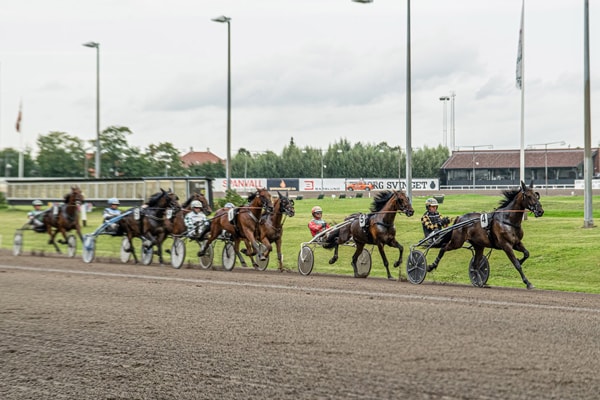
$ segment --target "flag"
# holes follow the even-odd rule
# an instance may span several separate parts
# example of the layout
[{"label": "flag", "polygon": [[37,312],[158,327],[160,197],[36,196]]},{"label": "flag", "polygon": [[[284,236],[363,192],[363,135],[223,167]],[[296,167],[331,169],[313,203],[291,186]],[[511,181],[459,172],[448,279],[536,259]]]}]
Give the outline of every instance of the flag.
[{"label": "flag", "polygon": [[518,89],[522,89],[523,69],[523,48],[524,14],[524,2],[523,0],[522,7],[521,20],[519,34],[518,50],[516,68],[516,86]]},{"label": "flag", "polygon": [[22,103],[20,103],[18,115],[16,122],[16,128],[17,132],[21,133],[21,129],[22,111]]}]

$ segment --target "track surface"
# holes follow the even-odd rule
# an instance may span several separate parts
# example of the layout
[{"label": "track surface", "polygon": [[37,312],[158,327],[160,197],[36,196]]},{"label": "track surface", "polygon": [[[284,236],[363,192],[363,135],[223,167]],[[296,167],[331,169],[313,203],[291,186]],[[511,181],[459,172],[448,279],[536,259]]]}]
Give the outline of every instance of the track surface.
[{"label": "track surface", "polygon": [[84,264],[81,260],[52,257],[13,257],[4,250],[0,264],[0,399],[401,399],[597,399],[600,391],[600,296],[535,290],[473,287],[435,284],[416,285],[373,278],[366,279],[247,270],[237,267],[231,272],[101,263]]}]

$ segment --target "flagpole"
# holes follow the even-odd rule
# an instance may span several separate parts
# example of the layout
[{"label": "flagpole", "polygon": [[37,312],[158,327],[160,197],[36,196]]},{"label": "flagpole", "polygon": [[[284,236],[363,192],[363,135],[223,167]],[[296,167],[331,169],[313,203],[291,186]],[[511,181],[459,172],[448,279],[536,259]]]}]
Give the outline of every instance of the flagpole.
[{"label": "flagpole", "polygon": [[525,0],[522,1],[521,22],[519,43],[520,59],[520,78],[521,100],[520,140],[520,180],[525,183],[525,154],[524,150],[525,146],[525,123],[524,119],[525,109],[525,76],[524,72],[525,48],[524,44],[525,42],[524,15],[524,4]]}]

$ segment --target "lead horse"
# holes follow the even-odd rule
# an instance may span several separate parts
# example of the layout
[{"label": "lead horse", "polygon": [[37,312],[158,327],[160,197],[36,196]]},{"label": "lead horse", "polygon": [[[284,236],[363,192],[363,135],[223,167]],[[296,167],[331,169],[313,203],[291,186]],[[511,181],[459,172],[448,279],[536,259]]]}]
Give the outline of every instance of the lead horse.
[{"label": "lead horse", "polygon": [[[468,224],[453,230],[450,241],[441,249],[433,264],[427,267],[428,272],[434,270],[438,265],[445,252],[461,248],[465,242],[469,242],[473,247],[475,253],[473,264],[478,269],[482,264],[485,248],[502,249],[519,273],[528,290],[534,288],[523,272],[522,265],[529,256],[529,252],[525,247],[522,241],[524,234],[521,224],[525,212],[531,211],[536,218],[542,216],[544,211],[539,200],[539,193],[533,190],[533,180],[528,188],[523,181],[518,189],[503,191],[504,198],[500,202],[499,207],[482,220],[487,220],[487,226],[482,226],[481,213],[468,213],[457,218],[454,223],[470,220],[476,220],[474,224]],[[516,259],[515,250],[524,254],[521,259]]]},{"label": "lead horse", "polygon": [[393,279],[389,269],[389,263],[384,250],[385,245],[399,249],[399,256],[393,267],[398,267],[402,264],[403,247],[396,239],[395,219],[397,212],[402,212],[409,217],[413,215],[414,211],[407,196],[401,191],[381,191],[374,199],[370,209],[371,213],[365,214],[354,214],[346,218],[350,223],[340,230],[339,234],[338,243],[341,244],[346,242],[351,239],[355,242],[356,248],[352,258],[352,265],[355,277],[365,277],[358,274],[357,263],[358,258],[367,244],[371,244],[376,245],[378,249],[386,270],[388,279]]},{"label": "lead horse", "polygon": [[48,244],[52,244],[58,253],[62,253],[55,241],[56,235],[60,232],[64,238],[57,241],[61,244],[67,244],[67,237],[66,233],[74,228],[83,244],[83,237],[81,231],[79,216],[80,214],[79,208],[84,201],[84,197],[79,186],[72,186],[71,191],[64,196],[64,203],[56,208],[56,212],[51,209],[45,212],[43,219],[47,232],[50,237]]}]

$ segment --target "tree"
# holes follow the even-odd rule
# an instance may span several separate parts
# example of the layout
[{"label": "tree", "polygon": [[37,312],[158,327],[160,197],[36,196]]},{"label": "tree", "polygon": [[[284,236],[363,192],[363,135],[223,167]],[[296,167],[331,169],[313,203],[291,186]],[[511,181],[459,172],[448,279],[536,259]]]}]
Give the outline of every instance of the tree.
[{"label": "tree", "polygon": [[126,137],[132,134],[130,129],[126,127],[116,126],[110,126],[101,133],[100,139],[102,155],[101,156],[102,160],[101,165],[102,170],[100,176],[119,176],[126,175],[122,164],[123,164],[124,157],[130,150]]},{"label": "tree", "polygon": [[185,170],[182,163],[179,152],[171,143],[163,142],[157,145],[151,144],[146,151],[146,156],[154,161],[151,167],[151,172],[150,176],[180,176],[184,174]]},{"label": "tree", "polygon": [[39,149],[37,160],[39,168],[39,175],[46,177],[83,177],[85,165],[85,152],[82,140],[74,136],[71,136],[64,132],[58,132],[54,131],[46,135],[40,135],[37,140],[37,145]]}]

